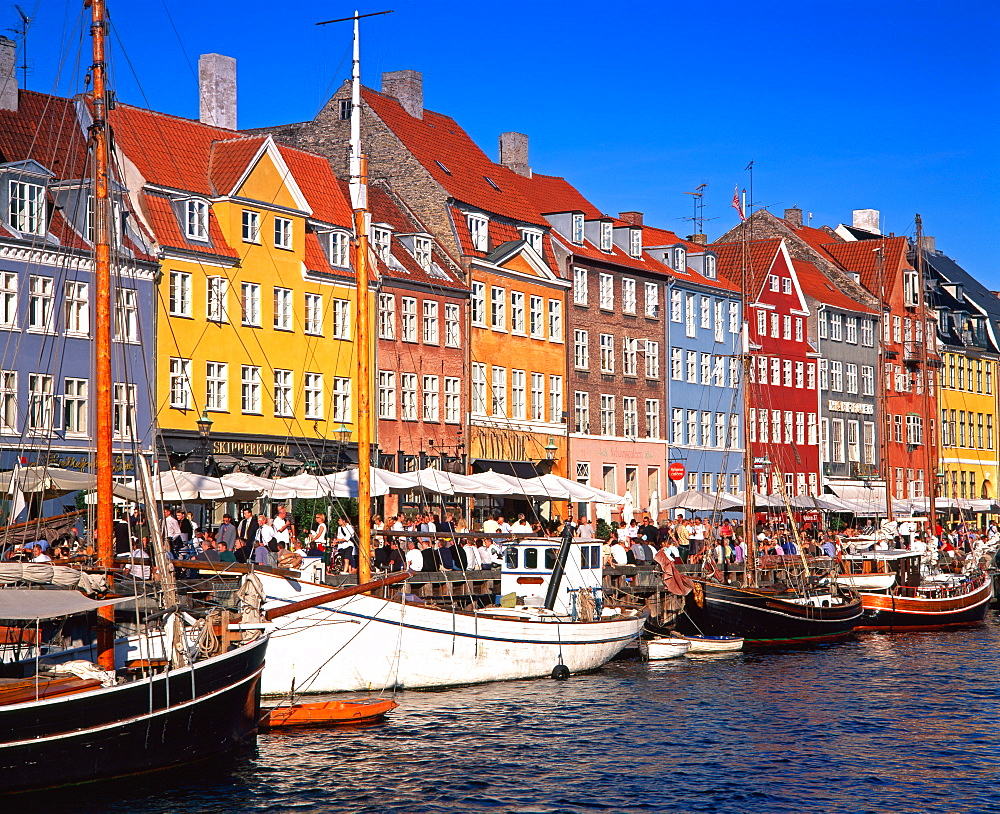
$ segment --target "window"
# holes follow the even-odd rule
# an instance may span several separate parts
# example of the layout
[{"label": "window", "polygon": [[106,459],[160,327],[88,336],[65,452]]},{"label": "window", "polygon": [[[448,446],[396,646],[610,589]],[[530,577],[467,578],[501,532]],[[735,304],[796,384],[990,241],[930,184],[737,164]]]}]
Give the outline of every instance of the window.
[{"label": "window", "polygon": [[804,362],[795,362],[795,387],[801,389],[804,385]]},{"label": "window", "polygon": [[261,393],[262,383],[260,366],[243,365],[241,369],[241,409],[244,414],[261,414],[262,410],[261,403]]},{"label": "window", "polygon": [[671,350],[671,378],[674,380],[679,381],[683,380],[683,366],[682,349],[674,346]]},{"label": "window", "polygon": [[485,364],[481,363],[472,363],[472,387],[471,391],[472,405],[472,413],[480,415],[486,415],[486,379]]},{"label": "window", "polygon": [[724,341],[725,326],[723,313],[724,305],[723,301],[719,300],[714,300],[714,341],[720,343]]},{"label": "window", "polygon": [[292,250],[292,221],[287,218],[276,216],[274,218],[274,244],[276,248]]},{"label": "window", "polygon": [[524,370],[511,370],[511,417],[517,419],[524,420],[526,417],[526,375]]},{"label": "window", "polygon": [[469,231],[472,248],[477,251],[484,252],[488,250],[488,228],[489,220],[484,216],[470,213],[466,215],[466,221]]},{"label": "window", "polygon": [[242,212],[242,240],[248,243],[259,244],[260,240],[260,216],[258,212],[244,209]]},{"label": "window", "polygon": [[758,373],[757,380],[760,384],[765,385],[768,383],[768,359],[765,357],[758,357]]},{"label": "window", "polygon": [[782,278],[782,294],[792,294],[792,283],[791,278]]},{"label": "window", "polygon": [[17,408],[17,371],[0,370],[0,430],[7,432],[17,432],[18,413]]},{"label": "window", "polygon": [[697,383],[697,353],[693,351],[685,351],[685,380],[689,383]]},{"label": "window", "polygon": [[512,291],[510,297],[510,329],[512,333],[525,334],[525,316],[524,312],[525,300],[525,296],[523,292]]},{"label": "window", "polygon": [[507,383],[506,368],[502,367],[492,366],[492,415],[499,417],[507,417]]},{"label": "window", "polygon": [[415,237],[413,241],[414,249],[414,258],[418,264],[426,271],[430,271],[432,263],[432,248],[430,238],[422,237]]},{"label": "window", "polygon": [[439,339],[438,316],[438,303],[431,300],[423,300],[423,340],[424,344],[434,345],[438,344]]},{"label": "window", "polygon": [[700,328],[707,329],[711,328],[711,301],[709,297],[702,296],[700,299]]},{"label": "window", "polygon": [[349,267],[349,240],[348,235],[342,232],[333,231],[326,234],[328,250],[328,255],[331,265],[335,267],[344,268]]},{"label": "window", "polygon": [[589,423],[589,393],[582,391],[576,391],[574,395],[574,431],[578,433],[589,434],[590,430]]},{"label": "window", "polygon": [[673,250],[673,266],[676,271],[682,272],[686,272],[686,249],[679,247]]},{"label": "window", "polygon": [[16,273],[10,272],[0,272],[0,327],[8,328],[17,326],[17,307],[18,299],[17,295],[18,283],[18,277]]},{"label": "window", "polygon": [[804,337],[803,330],[803,320],[800,318],[795,318],[795,342],[802,342]]},{"label": "window", "polygon": [[729,448],[734,449],[740,447],[739,436],[739,426],[740,422],[738,414],[730,414],[729,419],[729,435],[728,444]]},{"label": "window", "polygon": [[700,353],[700,378],[699,380],[702,385],[711,385],[712,369],[712,355],[707,353]]},{"label": "window", "polygon": [[395,339],[395,295],[382,293],[379,297],[378,326],[378,332],[379,338],[392,340]]},{"label": "window", "polygon": [[573,290],[574,304],[587,306],[588,302],[588,273],[586,269],[575,267],[573,270],[573,282],[574,280]]},{"label": "window", "polygon": [[613,276],[609,274],[601,273],[599,277],[599,307],[603,310],[613,310],[614,306],[614,283]]},{"label": "window", "polygon": [[471,294],[471,321],[474,326],[486,327],[485,292],[485,284],[481,282],[473,282]]},{"label": "window", "polygon": [[323,329],[323,300],[322,295],[306,293],[304,299],[304,329],[306,333],[314,335],[322,335]]},{"label": "window", "polygon": [[872,347],[874,344],[874,324],[873,319],[865,318],[861,320],[861,344],[866,347]]},{"label": "window", "polygon": [[719,356],[714,356],[712,376],[713,385],[717,387],[725,387],[725,357]]},{"label": "window", "polygon": [[845,392],[849,394],[858,394],[858,366],[855,364],[847,363],[845,369],[846,379],[845,388]]},{"label": "window", "polygon": [[335,422],[344,423],[351,423],[351,379],[344,377],[335,377],[333,381],[333,389],[332,393],[333,403],[333,413],[332,417]]},{"label": "window", "polygon": [[782,338],[786,340],[792,340],[792,318],[788,315],[783,315],[783,329]]},{"label": "window", "polygon": [[187,200],[185,204],[185,225],[187,238],[202,241],[207,241],[209,236],[208,221],[208,203],[201,200]]},{"label": "window", "polygon": [[645,437],[651,439],[660,439],[660,404],[659,400],[653,399],[645,399],[645,412],[646,428]]},{"label": "window", "polygon": [[603,221],[600,224],[600,249],[605,252],[612,252],[612,242],[613,226],[611,222]]},{"label": "window", "polygon": [[444,382],[444,421],[447,423],[459,423],[461,420],[461,380],[457,377],[445,377]]},{"label": "window", "polygon": [[832,461],[836,463],[841,463],[845,462],[844,432],[844,419],[832,419],[832,429],[830,442],[832,455]]},{"label": "window", "polygon": [[574,330],[574,365],[576,368],[585,369],[589,367],[589,335],[587,331],[579,330]]},{"label": "window", "polygon": [[782,385],[787,388],[792,387],[792,361],[787,359],[782,361]]},{"label": "window", "polygon": [[863,422],[863,443],[862,450],[864,464],[875,464],[875,422]]},{"label": "window", "polygon": [[769,275],[769,290],[775,292],[779,291],[779,279],[777,275]]},{"label": "window", "polygon": [[571,229],[572,233],[571,237],[571,241],[578,245],[582,244],[584,239],[584,215],[579,213],[572,214],[572,224]]},{"label": "window", "polygon": [[181,358],[171,358],[169,363],[170,383],[170,406],[179,409],[190,409],[192,400],[191,395],[191,360]]},{"label": "window", "polygon": [[549,421],[554,424],[558,424],[562,422],[562,376],[549,376]]},{"label": "window", "polygon": [[439,376],[424,375],[422,381],[422,417],[424,422],[439,422]]},{"label": "window", "polygon": [[847,316],[845,319],[845,341],[856,345],[858,341],[858,318],[853,316]]},{"label": "window", "polygon": [[[906,443],[909,445],[922,445],[923,441],[923,417],[913,414],[906,415]],[[970,429],[969,433],[970,447],[974,446],[972,435],[972,414],[970,413],[969,425]]]},{"label": "window", "polygon": [[647,379],[659,379],[659,343],[652,340],[645,340],[645,373]]},{"label": "window", "polygon": [[762,310],[757,310],[757,332],[760,337],[767,337],[767,313]]},{"label": "window", "polygon": [[217,276],[208,276],[206,283],[206,320],[216,322],[227,322],[226,300],[228,281],[225,277]]},{"label": "window", "polygon": [[728,329],[730,334],[738,334],[740,331],[740,306],[738,302],[730,301],[728,305]]},{"label": "window", "polygon": [[461,340],[460,319],[460,308],[458,304],[450,303],[446,303],[444,307],[445,323],[445,345],[448,347],[460,347]]},{"label": "window", "polygon": [[548,299],[548,313],[549,321],[548,330],[550,342],[562,342],[562,304],[560,300]]},{"label": "window", "polygon": [[807,389],[816,389],[816,367],[815,363],[807,363],[806,367],[807,375]]},{"label": "window", "polygon": [[171,271],[169,275],[169,312],[171,316],[186,317],[192,317],[191,284],[191,274],[178,271]]},{"label": "window", "polygon": [[396,417],[396,372],[380,370],[378,373],[378,415],[380,419],[385,419],[394,420]]},{"label": "window", "polygon": [[893,341],[897,343],[902,342],[901,317],[897,316],[892,316],[892,333]]},{"label": "window", "polygon": [[646,282],[644,286],[645,295],[644,299],[645,313],[646,318],[658,318],[659,314],[659,309],[658,296],[659,288],[656,283]]},{"label": "window", "polygon": [[696,337],[695,294],[688,293],[685,297],[686,323],[686,335],[689,337]]},{"label": "window", "polygon": [[780,316],[776,313],[772,313],[770,316],[770,333],[772,338],[780,338],[779,328]]},{"label": "window", "polygon": [[87,390],[88,384],[87,379],[67,378],[64,382],[64,425],[67,435],[85,435],[88,430],[87,414],[88,396]]},{"label": "window", "polygon": [[683,309],[682,292],[673,289],[670,294],[670,318],[672,322],[679,323],[683,321]]},{"label": "window", "polygon": [[[771,377],[770,381],[771,385],[776,386],[780,384],[781,376],[781,361],[777,358],[770,358],[770,369]],[[762,385],[767,380],[762,380]]]},{"label": "window", "polygon": [[799,445],[805,444],[805,414],[802,412],[797,412],[795,416],[795,443]]},{"label": "window", "polygon": [[701,411],[700,432],[700,444],[704,447],[709,447],[713,445],[711,436],[712,430],[712,413],[708,411]]},{"label": "window", "polygon": [[249,327],[261,327],[261,321],[260,285],[253,283],[249,283],[243,282],[241,286],[242,324]]},{"label": "window", "polygon": [[293,329],[292,320],[293,306],[292,301],[293,293],[290,289],[274,287],[274,329],[279,330],[289,331]]},{"label": "window", "polygon": [[401,387],[401,416],[402,420],[411,421],[417,421],[417,375],[410,373],[404,373],[400,375]]},{"label": "window", "polygon": [[377,227],[373,227],[371,241],[372,248],[383,262],[388,263],[390,258],[391,242],[391,237],[392,233],[389,229]]},{"label": "window", "polygon": [[638,340],[626,337],[622,341],[623,358],[622,361],[622,374],[625,376],[636,377],[637,373]]},{"label": "window", "polygon": [[831,390],[837,392],[843,392],[843,362],[836,360],[832,360],[830,363],[830,368]]},{"label": "window", "polygon": [[518,229],[522,238],[534,252],[543,257],[543,240],[541,232],[527,229]]},{"label": "window", "polygon": [[818,334],[820,339],[826,339],[829,335],[829,314],[825,311],[821,311],[818,317],[819,320],[818,325]]},{"label": "window", "polygon": [[602,394],[600,398],[600,411],[601,435],[606,436],[614,436],[616,433],[616,429],[614,396]]},{"label": "window", "polygon": [[683,410],[678,408],[673,408],[671,416],[671,443],[679,445],[684,444],[683,429]]},{"label": "window", "polygon": [[[740,382],[740,360],[736,357],[729,357],[729,387],[735,389],[739,388]],[[752,377],[753,369],[751,365],[749,369]]]},{"label": "window", "polygon": [[45,233],[46,224],[44,186],[15,180],[11,180],[9,186],[9,222],[14,229],[20,232],[41,235]]},{"label": "window", "polygon": [[340,120],[350,120],[352,115],[353,104],[352,100],[347,99],[339,100],[339,116]]},{"label": "window", "polygon": [[304,373],[304,411],[306,419],[317,420],[322,420],[324,415],[323,398],[323,375],[316,373]]},{"label": "window", "polygon": [[697,443],[698,411],[692,410],[686,410],[686,420],[687,444],[692,445],[698,444]]},{"label": "window", "polygon": [[134,423],[134,411],[137,400],[137,388],[136,384],[114,383],[112,390],[112,429],[113,437],[120,439],[131,439],[134,435],[133,429]]},{"label": "window", "polygon": [[274,388],[273,399],[275,416],[289,417],[293,415],[293,375],[291,370],[274,369]]},{"label": "window", "polygon": [[610,334],[600,334],[600,369],[602,373],[613,373],[615,368],[614,337]]},{"label": "window", "polygon": [[714,446],[719,447],[724,447],[726,442],[727,422],[727,414],[717,412],[715,415],[715,427]]},{"label": "window", "polygon": [[491,323],[493,330],[506,331],[505,298],[505,290],[500,287],[491,287]]},{"label": "window", "polygon": [[842,331],[843,315],[839,313],[834,313],[830,315],[830,337],[831,341],[841,341],[843,337]]},{"label": "window", "polygon": [[206,362],[206,409],[214,411],[228,411],[228,366],[225,362]]},{"label": "window", "polygon": [[535,338],[544,338],[544,325],[543,298],[539,296],[531,296],[529,302],[529,327],[531,336]]},{"label": "window", "polygon": [[629,278],[622,279],[622,312],[628,314],[636,314],[636,280]]},{"label": "window", "polygon": [[630,255],[634,258],[639,258],[642,253],[642,238],[641,229],[634,228],[629,230],[629,249]]},{"label": "window", "polygon": [[403,297],[401,300],[401,340],[407,342],[417,342],[417,299],[409,297]]},{"label": "window", "polygon": [[623,411],[623,435],[627,438],[636,438],[638,435],[638,422],[637,399],[634,397],[624,397],[622,401]]}]

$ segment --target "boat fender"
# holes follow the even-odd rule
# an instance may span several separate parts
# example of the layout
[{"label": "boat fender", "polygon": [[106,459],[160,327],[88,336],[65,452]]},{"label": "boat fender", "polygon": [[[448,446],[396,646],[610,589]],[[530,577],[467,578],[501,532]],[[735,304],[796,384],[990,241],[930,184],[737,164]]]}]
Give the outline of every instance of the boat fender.
[{"label": "boat fender", "polygon": [[567,680],[570,676],[570,671],[568,667],[562,664],[559,664],[552,669],[551,678],[558,681]]}]

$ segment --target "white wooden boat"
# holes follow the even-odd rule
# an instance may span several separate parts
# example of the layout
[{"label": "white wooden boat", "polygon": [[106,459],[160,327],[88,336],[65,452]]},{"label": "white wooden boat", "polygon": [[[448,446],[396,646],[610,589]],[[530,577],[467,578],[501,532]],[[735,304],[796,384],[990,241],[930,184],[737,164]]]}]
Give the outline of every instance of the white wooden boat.
[{"label": "white wooden boat", "polygon": [[662,637],[651,639],[646,644],[648,661],[656,661],[682,657],[691,649],[691,642],[681,637]]},{"label": "white wooden boat", "polygon": [[[550,581],[559,539],[525,539],[511,543],[506,550],[501,585],[512,584],[520,602],[513,608],[491,608],[478,612],[444,609],[407,598],[400,592],[387,599],[364,594],[350,596],[275,618],[261,690],[266,695],[286,694],[294,681],[297,693],[320,693],[453,686],[501,680],[564,675],[596,669],[615,656],[641,633],[648,614],[644,611],[603,608],[602,613],[587,614],[578,609],[580,589],[600,601],[601,567],[599,545],[572,544],[554,608],[535,607]],[[327,585],[257,573],[263,587],[265,612],[331,591]]]},{"label": "white wooden boat", "polygon": [[733,636],[686,636],[679,634],[676,638],[688,641],[690,645],[689,654],[733,652],[742,650],[744,642],[743,637]]}]

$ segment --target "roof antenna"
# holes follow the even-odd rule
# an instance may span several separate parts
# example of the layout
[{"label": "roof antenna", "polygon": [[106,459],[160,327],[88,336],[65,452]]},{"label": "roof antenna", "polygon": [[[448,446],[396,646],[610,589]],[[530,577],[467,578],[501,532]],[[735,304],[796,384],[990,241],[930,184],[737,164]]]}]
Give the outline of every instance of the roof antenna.
[{"label": "roof antenna", "polygon": [[704,234],[704,203],[703,198],[704,194],[704,190],[709,184],[703,183],[696,187],[694,191],[682,193],[692,195],[693,211],[693,216],[684,218],[684,220],[690,220],[696,228],[695,230],[696,234]]},{"label": "roof antenna", "polygon": [[18,13],[21,19],[21,24],[19,28],[7,29],[16,34],[21,38],[22,46],[22,63],[19,67],[22,72],[22,88],[27,90],[27,79],[29,67],[27,56],[27,34],[33,19],[29,17],[19,5],[15,4],[14,7]]}]

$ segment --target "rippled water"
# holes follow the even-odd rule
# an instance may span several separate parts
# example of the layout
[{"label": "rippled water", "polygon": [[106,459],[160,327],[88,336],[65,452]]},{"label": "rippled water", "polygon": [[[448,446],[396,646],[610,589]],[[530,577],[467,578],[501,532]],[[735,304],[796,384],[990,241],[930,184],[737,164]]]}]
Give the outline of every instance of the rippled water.
[{"label": "rippled water", "polygon": [[520,814],[603,812],[990,812],[1000,810],[1000,623],[994,613],[982,629],[947,633],[867,635],[850,642],[815,649],[677,660],[657,663],[617,662],[595,674],[558,682],[547,680],[502,683],[436,692],[407,692],[385,723],[366,729],[262,735],[255,748],[219,766],[82,788],[71,794],[32,796],[3,809],[39,812],[401,812],[516,812]]}]

